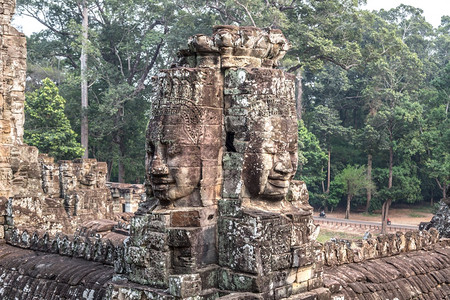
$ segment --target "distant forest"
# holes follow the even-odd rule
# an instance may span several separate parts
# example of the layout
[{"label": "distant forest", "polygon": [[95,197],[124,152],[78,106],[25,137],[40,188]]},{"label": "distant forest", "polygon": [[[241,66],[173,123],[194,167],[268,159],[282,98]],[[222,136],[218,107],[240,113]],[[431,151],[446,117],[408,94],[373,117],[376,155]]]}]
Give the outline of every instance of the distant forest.
[{"label": "distant forest", "polygon": [[[144,181],[145,134],[152,93],[151,77],[161,68],[169,67],[179,49],[185,48],[188,37],[197,33],[212,34],[212,25],[223,24],[277,28],[281,29],[292,45],[280,68],[296,75],[299,88],[297,101],[302,111],[298,128],[300,165],[295,178],[306,181],[310,194],[310,203],[318,208],[332,209],[347,202],[370,211],[397,203],[435,202],[445,196],[450,183],[450,124],[449,117],[450,85],[450,16],[444,16],[438,29],[427,23],[421,9],[403,5],[390,10],[370,11],[361,9],[362,0],[277,0],[273,1],[245,0],[224,1],[206,0],[161,1],[151,0],[18,0],[18,13],[36,18],[47,28],[28,37],[28,56],[26,141],[64,160],[82,156],[81,139],[82,118],[88,119],[88,156],[108,163],[111,181],[140,183]],[[50,123],[43,118],[34,119],[47,100],[57,99],[59,105],[50,107],[59,115]],[[88,98],[88,105],[81,106],[81,98]],[[87,94],[82,95],[82,82]]]}]

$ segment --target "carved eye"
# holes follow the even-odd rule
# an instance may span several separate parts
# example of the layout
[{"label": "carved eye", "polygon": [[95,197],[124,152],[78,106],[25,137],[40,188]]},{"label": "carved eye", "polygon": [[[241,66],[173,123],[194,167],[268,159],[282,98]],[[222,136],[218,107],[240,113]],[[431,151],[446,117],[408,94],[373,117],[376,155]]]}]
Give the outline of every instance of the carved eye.
[{"label": "carved eye", "polygon": [[269,154],[275,154],[277,153],[277,149],[276,146],[272,145],[270,146],[268,146],[264,147],[265,152]]},{"label": "carved eye", "polygon": [[153,154],[155,151],[155,145],[151,142],[148,143],[147,151],[149,154]]},{"label": "carved eye", "polygon": [[167,150],[167,154],[170,156],[173,156],[178,154],[181,153],[181,147],[177,145],[176,145],[173,144],[169,146]]}]

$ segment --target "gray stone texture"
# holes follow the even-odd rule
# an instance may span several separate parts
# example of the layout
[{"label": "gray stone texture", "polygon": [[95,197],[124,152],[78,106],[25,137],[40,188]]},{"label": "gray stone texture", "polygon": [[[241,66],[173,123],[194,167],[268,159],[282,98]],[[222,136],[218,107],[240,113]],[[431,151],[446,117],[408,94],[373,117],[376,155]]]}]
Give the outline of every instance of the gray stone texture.
[{"label": "gray stone texture", "polygon": [[450,198],[445,198],[440,201],[438,210],[437,211],[433,217],[429,225],[430,226],[436,228],[439,232],[440,236],[444,238],[450,238]]}]

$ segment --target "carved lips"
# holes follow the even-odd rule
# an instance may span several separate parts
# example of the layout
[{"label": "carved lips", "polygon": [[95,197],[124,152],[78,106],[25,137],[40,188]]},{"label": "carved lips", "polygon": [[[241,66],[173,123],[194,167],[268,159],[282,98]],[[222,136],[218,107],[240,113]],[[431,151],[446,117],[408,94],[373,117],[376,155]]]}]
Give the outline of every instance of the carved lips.
[{"label": "carved lips", "polygon": [[282,188],[282,189],[290,187],[289,186],[289,179],[280,179],[274,178],[269,176],[268,181],[268,183],[277,188]]}]

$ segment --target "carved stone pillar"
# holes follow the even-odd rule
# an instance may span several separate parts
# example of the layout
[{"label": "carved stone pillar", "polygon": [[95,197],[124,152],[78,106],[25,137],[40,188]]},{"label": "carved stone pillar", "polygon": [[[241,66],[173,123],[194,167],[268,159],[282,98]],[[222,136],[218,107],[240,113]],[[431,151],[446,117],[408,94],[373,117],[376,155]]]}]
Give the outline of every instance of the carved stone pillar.
[{"label": "carved stone pillar", "polygon": [[156,90],[151,105],[151,115],[147,131],[146,154],[146,186],[150,188],[147,199],[133,219],[131,225],[131,235],[127,249],[128,268],[127,273],[130,281],[162,289],[167,289],[172,296],[184,298],[218,292],[216,290],[206,291],[216,287],[215,280],[210,279],[216,275],[217,263],[216,238],[217,204],[221,196],[222,174],[223,130],[223,110],[222,73],[220,69],[220,58],[217,54],[207,53],[208,59],[201,59],[200,65],[194,61],[192,66],[178,66],[171,69],[163,70],[153,79]]}]

